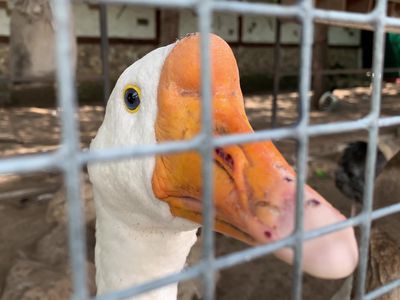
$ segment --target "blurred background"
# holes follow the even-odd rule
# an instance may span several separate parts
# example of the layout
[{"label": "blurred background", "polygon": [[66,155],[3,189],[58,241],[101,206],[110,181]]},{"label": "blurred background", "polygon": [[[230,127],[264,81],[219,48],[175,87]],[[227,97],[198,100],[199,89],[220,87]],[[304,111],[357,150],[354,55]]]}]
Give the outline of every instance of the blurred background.
[{"label": "blurred background", "polygon": [[[59,147],[60,139],[59,113],[57,107],[55,73],[55,30],[50,0],[0,0],[0,156],[7,157],[52,151]],[[9,174],[0,176],[0,299],[69,299],[71,287],[66,234],[67,217],[62,175],[54,170],[25,174]],[[86,149],[102,121],[106,100],[116,80],[124,69],[153,49],[170,44],[186,34],[197,31],[197,17],[194,11],[131,6],[98,4],[94,1],[73,1],[70,42],[72,46],[71,58],[74,63],[82,149]],[[237,59],[247,114],[255,130],[294,125],[298,118],[298,93],[300,57],[301,25],[294,19],[279,19],[257,15],[213,13],[213,31],[229,43]],[[368,114],[371,101],[372,62],[374,33],[366,26],[360,28],[351,23],[331,24],[321,22],[315,25],[310,123],[315,124],[358,119]],[[216,299],[290,299],[292,279],[292,268],[269,256],[219,272]],[[350,194],[343,195],[335,185],[335,178],[343,151],[350,143],[367,140],[367,131],[359,131],[311,138],[308,174],[308,183],[318,191],[345,214],[350,215],[353,200]],[[382,91],[382,116],[398,115],[400,111],[400,35],[389,31],[386,36],[384,81]],[[85,201],[88,252],[87,257],[90,294],[95,294],[93,254],[95,215],[90,184],[84,169],[82,194]],[[343,280],[329,281],[304,276],[304,299],[330,299],[342,286]],[[372,10],[375,4],[373,0],[344,0],[332,1],[320,0],[314,2],[318,8],[366,13]],[[380,130],[379,147],[385,159],[390,159],[400,148],[399,131],[397,127],[388,127]],[[239,242],[217,235],[216,254],[221,255],[246,248]],[[296,143],[289,138],[275,142],[291,164],[295,163]],[[201,299],[201,291],[194,280],[182,288],[179,299]],[[400,13],[400,1],[389,1],[388,14],[397,17]],[[190,261],[197,261],[201,255],[195,249]],[[282,5],[292,4],[296,1],[282,0]]]}]

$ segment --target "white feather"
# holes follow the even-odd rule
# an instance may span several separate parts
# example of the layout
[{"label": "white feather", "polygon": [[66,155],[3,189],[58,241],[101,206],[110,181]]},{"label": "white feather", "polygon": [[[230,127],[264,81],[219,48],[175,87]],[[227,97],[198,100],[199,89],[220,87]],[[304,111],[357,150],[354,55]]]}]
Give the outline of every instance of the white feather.
[{"label": "white feather", "polygon": [[[189,251],[196,239],[197,225],[189,221],[173,217],[167,204],[157,199],[153,193],[151,181],[155,164],[154,155],[146,158],[123,160],[124,161],[90,164],[89,170],[90,179],[93,183],[97,217],[96,230],[96,279],[99,294],[109,291],[126,287],[159,277],[182,269]],[[156,143],[154,126],[157,114],[157,91],[161,70],[166,57],[174,46],[173,44],[153,51],[126,69],[119,78],[108,102],[104,120],[96,136],[91,143],[91,149],[101,149],[139,145],[148,145]],[[130,113],[126,110],[124,100],[124,89],[131,84],[137,85],[141,90],[141,104],[138,112]],[[134,299],[176,299],[177,285],[173,285]]]}]

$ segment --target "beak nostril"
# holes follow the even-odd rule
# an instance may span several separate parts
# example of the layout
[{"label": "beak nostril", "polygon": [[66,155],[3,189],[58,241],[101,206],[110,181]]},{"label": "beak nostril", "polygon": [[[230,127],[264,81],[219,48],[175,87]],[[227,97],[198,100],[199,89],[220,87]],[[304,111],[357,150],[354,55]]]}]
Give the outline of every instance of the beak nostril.
[{"label": "beak nostril", "polygon": [[229,154],[227,154],[225,158],[228,164],[232,167],[234,162],[232,156]]},{"label": "beak nostril", "polygon": [[314,199],[311,199],[307,200],[306,205],[308,206],[315,207],[320,205],[321,204],[320,201],[317,200],[313,198]]},{"label": "beak nostril", "polygon": [[284,180],[287,182],[291,182],[294,180],[292,178],[288,177],[284,177]]},{"label": "beak nostril", "polygon": [[265,207],[269,206],[269,203],[266,201],[258,201],[256,204],[256,206],[261,207]]},{"label": "beak nostril", "polygon": [[234,164],[234,161],[232,157],[229,153],[226,153],[223,149],[218,147],[215,150],[216,155],[222,159],[230,168],[233,168]]}]

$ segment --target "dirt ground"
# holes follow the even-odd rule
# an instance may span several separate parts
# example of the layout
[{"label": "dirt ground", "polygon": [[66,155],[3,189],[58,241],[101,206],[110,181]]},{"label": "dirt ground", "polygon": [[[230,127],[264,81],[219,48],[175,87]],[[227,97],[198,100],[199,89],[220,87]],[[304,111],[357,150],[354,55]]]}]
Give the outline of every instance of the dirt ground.
[{"label": "dirt ground", "polygon": [[[0,176],[0,294],[2,300],[23,299],[68,299],[71,289],[69,278],[68,249],[65,233],[67,218],[65,211],[65,197],[62,187],[62,176],[56,171],[30,173]],[[60,130],[57,110],[50,108],[26,107],[9,107],[0,109],[0,154],[2,158],[56,150],[60,141]],[[254,300],[259,299],[290,299],[292,279],[292,268],[270,255],[220,272],[217,287],[217,299],[227,300],[232,299]],[[317,137],[310,139],[309,158],[308,183],[345,214],[349,215],[351,203],[334,187],[333,176],[338,158],[346,143],[357,140],[366,140],[366,131]],[[370,88],[360,87],[358,88],[338,90],[334,94],[340,99],[330,111],[311,112],[311,124],[326,123],[342,120],[354,120],[366,115],[370,105]],[[269,127],[271,111],[271,95],[252,95],[245,98],[246,108],[250,121],[256,130]],[[81,105],[79,111],[81,138],[81,148],[87,148],[101,122],[104,110],[102,106],[93,106]],[[318,300],[330,299],[342,284],[343,280],[332,281],[317,279],[304,275],[303,299]],[[83,191],[87,223],[88,268],[91,281],[90,292],[95,293],[93,278],[94,212],[90,185],[84,175]],[[286,93],[279,96],[279,125],[289,125],[294,123],[298,117],[296,107],[298,99],[296,93]],[[400,87],[393,84],[386,84],[383,89],[382,114],[386,116],[400,114]],[[380,146],[388,159],[400,148],[400,141],[397,128],[391,127],[380,130]],[[222,255],[246,248],[244,244],[217,234],[216,247],[216,255]],[[291,140],[277,141],[277,145],[291,164],[295,164],[295,142]],[[180,299],[194,298],[185,293]]]}]

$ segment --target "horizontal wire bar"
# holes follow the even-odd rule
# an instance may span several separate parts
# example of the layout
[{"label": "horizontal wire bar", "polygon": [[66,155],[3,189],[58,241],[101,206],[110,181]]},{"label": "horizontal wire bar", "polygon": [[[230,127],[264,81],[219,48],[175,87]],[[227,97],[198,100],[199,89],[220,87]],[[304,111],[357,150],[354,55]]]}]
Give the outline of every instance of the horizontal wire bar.
[{"label": "horizontal wire bar", "polygon": [[48,194],[53,194],[57,192],[59,190],[60,186],[57,184],[47,184],[43,186],[38,186],[16,189],[14,190],[0,191],[0,201],[14,199],[30,198],[41,195]]},{"label": "horizontal wire bar", "polygon": [[325,21],[347,22],[363,24],[368,23],[370,24],[377,20],[378,15],[376,11],[374,10],[368,13],[359,13],[343,11],[326,10],[320,9],[313,9],[311,12],[314,18]]},{"label": "horizontal wire bar", "polygon": [[[295,234],[285,238],[278,241],[272,243],[254,247],[217,258],[215,265],[218,269],[222,269],[234,266],[243,262],[249,261],[274,252],[285,247],[293,246],[298,240],[298,238]],[[326,226],[310,231],[305,231],[302,235],[304,241],[316,238],[322,235],[324,235],[340,230],[350,227],[356,226],[361,222],[363,217],[361,215],[357,215],[344,221]]]},{"label": "horizontal wire bar", "polygon": [[[291,247],[299,239],[295,234],[272,243],[253,247],[216,258],[213,264],[213,269],[218,270],[228,268],[244,262],[247,262],[274,252],[285,247]],[[160,288],[166,285],[193,278],[201,274],[203,266],[201,260],[199,263],[178,273],[176,273],[129,288],[98,296],[96,299],[101,300],[112,300],[141,294],[156,288]],[[350,227],[354,227],[362,223],[365,217],[362,213],[343,221],[333,224],[309,231],[305,231],[302,235],[304,241],[312,239],[337,231]],[[400,202],[393,205],[378,209],[373,211],[371,216],[372,220],[400,212]]]},{"label": "horizontal wire bar", "polygon": [[[235,134],[222,136],[214,140],[215,146],[224,146],[234,144],[241,144],[245,143],[258,142],[266,140],[277,140],[287,138],[298,138],[302,133],[295,127],[285,127],[283,128],[260,130],[250,134]],[[324,124],[311,125],[304,129],[305,131],[304,135],[313,136],[346,132],[357,130],[367,129],[370,123],[370,119],[364,118],[356,121],[347,121]]]},{"label": "horizontal wire bar", "polygon": [[[126,148],[111,148],[98,150],[82,151],[79,156],[81,164],[97,161],[107,161],[146,156],[151,155],[189,151],[191,150],[196,151],[203,138],[199,135],[191,140],[168,142],[151,145],[143,145]],[[0,173],[21,173],[61,167],[61,162],[64,156],[61,151],[51,152],[51,153],[27,155],[1,159],[0,162]],[[297,138],[300,134],[295,127],[285,127],[283,128],[262,130],[247,134],[235,134],[215,137],[213,143],[214,147],[219,147],[234,144],[239,144],[264,141],[265,140],[276,140],[288,138]],[[313,137],[323,135],[343,133],[358,130],[366,130],[370,124],[371,120],[367,117],[353,121],[346,121],[323,124],[309,125],[306,130],[306,134]],[[400,116],[391,116],[389,117],[381,117],[378,122],[379,127],[387,127],[400,125]]]},{"label": "horizontal wire bar", "polygon": [[[151,145],[142,145],[133,147],[125,148],[106,149],[86,151],[81,153],[81,162],[84,163],[96,161],[105,161],[145,156],[165,153],[189,151],[190,150],[196,150],[202,142],[201,135],[188,141],[169,142]],[[285,127],[287,128],[270,129],[257,131],[253,133],[243,134],[235,134],[216,137],[213,140],[214,147],[231,145],[232,144],[240,144],[252,142],[257,142],[265,140],[274,140],[286,138],[296,138],[301,134],[296,127]],[[354,121],[350,121],[338,122],[327,124],[310,125],[306,130],[307,135],[312,136],[352,131],[356,130],[367,129],[370,124],[370,120],[366,118]],[[400,117],[388,117],[383,120],[382,125],[389,126],[400,124]]]},{"label": "horizontal wire bar", "polygon": [[400,279],[398,279],[391,281],[391,282],[381,286],[378,288],[368,293],[364,296],[363,300],[369,300],[376,299],[381,296],[389,292],[395,288],[400,287]]},{"label": "horizontal wire bar", "polygon": [[200,275],[203,271],[204,267],[201,261],[199,264],[183,270],[179,272],[168,275],[155,280],[149,281],[145,283],[128,288],[120,290],[99,295],[92,300],[113,300],[124,299],[157,289],[163,287],[167,285],[177,283],[175,282],[180,282],[194,278]]},{"label": "horizontal wire bar", "polygon": [[[202,141],[202,137],[198,136],[190,141],[169,142],[151,145],[142,145],[134,147],[96,150],[86,151],[81,153],[81,163],[97,161],[105,161],[145,156],[165,153],[180,152],[191,150],[196,151]],[[242,134],[235,134],[216,137],[213,140],[214,147],[225,146],[233,144],[239,144],[269,140],[274,140],[288,138],[296,138],[302,134],[295,127],[284,127],[286,128],[270,129],[257,131],[252,133]],[[367,129],[370,124],[370,120],[365,118],[353,121],[336,122],[329,124],[310,125],[306,130],[306,135],[313,136],[324,134],[331,134],[351,131],[363,129]],[[396,122],[400,122],[400,117],[395,120],[387,119],[382,123],[388,126],[396,124]]]},{"label": "horizontal wire bar", "polygon": [[[194,278],[203,272],[201,262],[180,272],[167,275],[158,279],[149,281],[139,285],[98,296],[93,299],[100,300],[112,300],[135,296],[152,290],[158,288],[174,283]],[[216,270],[230,267],[240,263],[245,262],[278,250],[284,247],[291,246],[294,241],[294,235],[270,244],[255,247],[216,258],[212,266],[214,270]]]},{"label": "horizontal wire bar", "polygon": [[400,27],[400,18],[396,17],[386,17],[385,20],[385,25],[391,27]]},{"label": "horizontal wire bar", "polygon": [[391,116],[389,117],[382,117],[378,119],[378,124],[379,128],[388,127],[399,125],[400,125],[400,116]]},{"label": "horizontal wire bar", "polygon": [[4,158],[0,160],[0,174],[15,173],[25,173],[30,172],[47,169],[61,168],[62,154],[58,151],[45,153],[34,154],[19,156],[15,156],[8,158]]},{"label": "horizontal wire bar", "polygon": [[372,211],[371,219],[374,220],[376,220],[390,215],[395,214],[400,212],[400,203],[396,203],[384,207],[382,208],[376,209]]},{"label": "horizontal wire bar", "polygon": [[[300,6],[296,4],[292,5],[282,5],[267,3],[252,3],[236,1],[214,1],[211,5],[211,9],[215,11],[249,14],[266,15],[278,17],[296,17],[300,18],[302,13]],[[372,24],[379,17],[375,9],[367,13],[362,13],[342,11],[328,10],[315,8],[310,10],[311,15],[318,21],[333,22],[349,22],[353,24]],[[136,5],[152,7],[156,6],[161,7],[167,7],[190,8],[195,7],[197,2],[196,0],[171,0],[167,1],[163,0],[92,0],[87,3],[123,4],[132,5]],[[386,17],[383,21],[388,27],[400,27],[400,19],[393,17]]]},{"label": "horizontal wire bar", "polygon": [[[238,1],[216,1],[211,4],[212,11],[217,11],[246,14],[264,15],[287,18],[296,18],[301,19],[302,11],[299,4],[289,5],[282,5],[267,3],[245,3]],[[314,16],[315,22],[335,26],[341,26],[367,30],[374,30],[373,24],[379,17],[375,9],[369,12],[365,13],[329,10],[315,8],[310,10],[311,16]],[[195,0],[173,0],[169,1],[159,0],[92,0],[88,3],[98,3],[119,4],[138,5],[150,7],[160,7],[193,8],[197,5]],[[393,17],[387,17],[382,20],[385,24],[386,31],[391,32],[400,32],[400,19]]]},{"label": "horizontal wire bar", "polygon": [[[250,134],[236,134],[221,136],[214,139],[215,146],[224,146],[234,144],[238,144],[254,142],[259,142],[265,140],[277,140],[287,138],[298,138],[301,134],[296,127],[284,127],[284,128],[260,130]],[[360,130],[366,130],[371,125],[372,119],[368,116],[364,117],[364,118],[352,121],[345,121],[329,123],[310,125],[305,129],[305,134],[311,137],[334,134],[343,133]],[[383,117],[378,120],[379,127],[388,127],[398,125],[400,125],[400,116],[392,116],[388,117]]]},{"label": "horizontal wire bar", "polygon": [[[358,74],[362,74],[372,72],[372,68],[350,68],[346,69],[327,69],[317,70],[313,71],[313,74],[332,75]],[[77,80],[80,81],[101,80],[105,77],[94,75],[93,76],[82,74],[77,74]],[[55,80],[47,78],[41,78],[25,77],[21,79],[24,81],[32,81],[44,83],[51,83]],[[288,70],[286,71],[280,70],[281,77],[286,76],[298,76],[298,70]],[[399,72],[400,68],[396,67],[392,67],[390,68],[385,68],[382,70],[384,73]],[[0,76],[0,82],[9,82],[12,78],[8,76]]]},{"label": "horizontal wire bar", "polygon": [[[359,68],[357,69],[332,69],[318,70],[314,71],[314,74],[331,75],[336,75],[355,74],[361,74],[371,72],[372,74],[372,69],[370,68]],[[400,71],[400,68],[396,67],[398,68],[385,68],[381,71],[385,73],[398,72]],[[298,73],[293,72],[289,73],[289,72],[287,73],[291,75],[295,75]],[[282,74],[286,75],[286,72]]]},{"label": "horizontal wire bar", "polygon": [[149,145],[141,145],[123,148],[111,148],[95,150],[88,150],[81,153],[80,159],[82,163],[97,161],[105,161],[130,158],[135,158],[145,156],[167,153],[171,153],[187,151],[191,150],[196,151],[200,147],[203,140],[202,135],[197,135],[196,137],[190,140],[182,141],[166,142],[157,144]]},{"label": "horizontal wire bar", "polygon": [[[200,275],[203,267],[202,262],[199,263],[180,272],[167,275],[158,279],[149,281],[145,283],[129,288],[98,296],[93,299],[100,300],[112,300],[135,296],[173,283],[190,279]],[[212,266],[213,270],[225,269],[241,263],[249,261],[276,251],[282,248],[292,246],[297,240],[296,236],[293,235],[270,244],[249,248],[245,250],[226,255],[216,258]],[[360,223],[362,219],[360,215],[339,223],[338,223],[319,229],[313,231],[305,232],[303,236],[305,240],[352,226],[354,226]]]},{"label": "horizontal wire bar", "polygon": [[94,3],[115,4],[122,4],[142,6],[148,6],[152,7],[156,6],[161,7],[167,7],[186,8],[193,7],[197,4],[197,0],[167,0],[169,1],[161,0],[93,0],[91,1],[89,0],[88,3]]},{"label": "horizontal wire bar", "polygon": [[254,3],[234,1],[215,1],[211,4],[214,11],[227,12],[234,12],[242,14],[248,14],[265,15],[279,17],[301,17],[302,12],[298,5],[290,5],[284,6],[276,4],[264,3]]},{"label": "horizontal wire bar", "polygon": [[[245,3],[238,1],[214,1],[211,6],[211,10],[218,11],[245,14],[265,15],[286,18],[295,18],[300,19],[302,14],[300,4],[288,5],[280,5],[268,3]],[[315,20],[315,22],[333,26],[341,26],[350,27],[358,29],[370,30],[374,30],[373,24],[379,17],[376,9],[366,13],[329,10],[316,8],[310,10],[310,14]],[[100,0],[98,1],[90,1],[94,3],[127,4],[134,5],[166,7],[195,8],[196,0],[172,0],[166,2],[162,0]],[[400,19],[393,17],[388,17],[381,20],[384,23],[386,31],[400,32]]]}]

